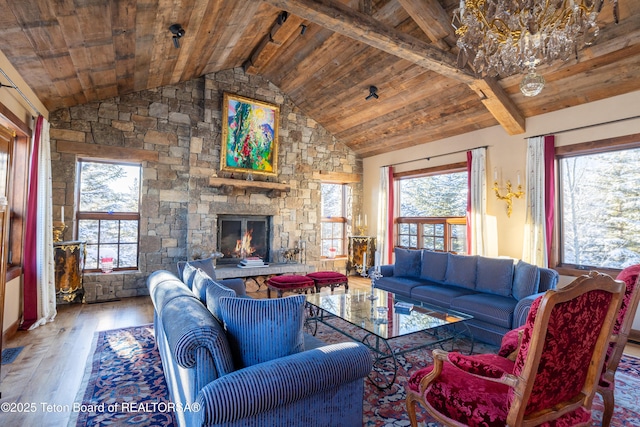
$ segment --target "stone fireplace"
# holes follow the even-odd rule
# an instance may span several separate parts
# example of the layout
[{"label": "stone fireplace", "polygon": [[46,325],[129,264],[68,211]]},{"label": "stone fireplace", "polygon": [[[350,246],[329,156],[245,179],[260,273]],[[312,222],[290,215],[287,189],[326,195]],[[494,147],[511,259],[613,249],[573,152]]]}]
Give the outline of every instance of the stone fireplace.
[{"label": "stone fireplace", "polygon": [[225,256],[217,260],[217,264],[237,264],[242,259],[248,257],[259,257],[265,262],[270,262],[271,222],[271,216],[245,215],[218,215],[217,231],[218,229],[217,244],[218,250]]}]

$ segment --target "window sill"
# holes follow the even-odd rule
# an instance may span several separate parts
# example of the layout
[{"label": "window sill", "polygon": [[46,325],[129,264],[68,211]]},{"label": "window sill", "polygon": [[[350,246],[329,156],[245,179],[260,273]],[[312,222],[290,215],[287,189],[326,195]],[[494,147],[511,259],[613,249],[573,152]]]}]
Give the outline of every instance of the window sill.
[{"label": "window sill", "polygon": [[588,268],[584,269],[569,265],[559,265],[554,268],[560,275],[576,277],[587,274],[591,271],[595,271],[606,274],[614,278],[622,271],[621,269],[599,268]]},{"label": "window sill", "polygon": [[135,274],[139,274],[143,273],[139,270],[122,270],[118,271],[113,271],[109,273],[105,273],[98,271],[84,271],[83,274],[85,276],[101,276],[120,275]]}]

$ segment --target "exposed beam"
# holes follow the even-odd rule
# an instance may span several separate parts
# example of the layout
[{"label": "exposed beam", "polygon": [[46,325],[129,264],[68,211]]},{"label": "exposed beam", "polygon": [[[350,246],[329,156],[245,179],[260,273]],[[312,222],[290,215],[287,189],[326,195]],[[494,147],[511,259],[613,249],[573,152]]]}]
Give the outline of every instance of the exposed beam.
[{"label": "exposed beam", "polygon": [[[332,0],[263,0],[271,5],[343,35],[406,60],[467,85],[477,93],[485,106],[510,135],[519,134],[525,132],[525,119],[499,84],[493,79],[478,79],[470,70],[458,68],[456,56],[414,37],[398,31],[391,27],[380,22],[371,17]],[[409,3],[415,6],[415,1]]]},{"label": "exposed beam", "polygon": [[446,12],[437,0],[398,0],[402,6],[410,16],[435,45],[441,49],[447,51],[451,49],[455,44],[455,33],[451,24],[450,19]]},{"label": "exposed beam", "polygon": [[510,135],[520,134],[525,132],[525,118],[511,99],[504,90],[494,78],[487,77],[487,78],[477,80],[469,86],[481,96],[481,101],[484,105],[505,130]]},{"label": "exposed beam", "polygon": [[275,21],[269,32],[263,38],[249,58],[243,65],[245,72],[252,74],[258,74],[261,68],[264,67],[282,46],[288,38],[301,31],[301,24],[305,21],[296,15],[289,15],[285,21],[281,22],[278,16]]},{"label": "exposed beam", "polygon": [[477,78],[468,70],[457,68],[457,58],[449,52],[444,52],[431,44],[407,34],[398,31],[366,15],[337,2],[327,1],[320,2],[312,0],[263,0],[279,9],[285,10],[304,19],[315,23],[335,32],[419,65],[465,84],[471,84]]}]

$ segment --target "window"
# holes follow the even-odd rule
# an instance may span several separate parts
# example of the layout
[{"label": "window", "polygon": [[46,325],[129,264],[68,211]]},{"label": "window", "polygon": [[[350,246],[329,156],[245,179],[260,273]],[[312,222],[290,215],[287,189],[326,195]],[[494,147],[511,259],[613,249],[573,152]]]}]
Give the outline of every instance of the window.
[{"label": "window", "polygon": [[412,175],[398,179],[400,213],[396,221],[396,245],[405,248],[426,249],[459,253],[466,253],[466,225],[467,187],[467,171],[459,171],[459,167],[454,170],[433,172],[422,171],[420,176]]},{"label": "window", "polygon": [[140,219],[139,208],[141,173],[142,167],[138,164],[112,163],[100,161],[78,160],[78,190],[77,235],[79,240],[86,241],[87,254],[85,261],[85,271],[100,271],[100,259],[113,258],[113,270],[133,270],[138,268],[139,225]]},{"label": "window", "polygon": [[347,194],[348,186],[344,184],[326,183],[321,183],[322,210],[321,215],[322,230],[321,235],[321,256],[326,257],[345,256],[346,252],[346,226],[347,222],[346,207]]},{"label": "window", "polygon": [[8,181],[2,185],[8,193],[6,195],[9,209],[8,236],[8,246],[5,253],[7,281],[14,279],[21,274],[24,236],[24,226],[26,214],[28,159],[28,145],[29,141],[28,128],[16,119],[10,120],[3,118],[0,127],[0,139],[6,139],[9,143],[10,160],[8,167]]},{"label": "window", "polygon": [[640,262],[640,179],[640,135],[633,148],[610,145],[617,140],[602,141],[607,145],[596,150],[592,147],[602,145],[597,142],[590,143],[589,147],[580,145],[584,150],[574,149],[559,155],[560,195],[560,264],[565,267],[581,269],[621,269]]}]

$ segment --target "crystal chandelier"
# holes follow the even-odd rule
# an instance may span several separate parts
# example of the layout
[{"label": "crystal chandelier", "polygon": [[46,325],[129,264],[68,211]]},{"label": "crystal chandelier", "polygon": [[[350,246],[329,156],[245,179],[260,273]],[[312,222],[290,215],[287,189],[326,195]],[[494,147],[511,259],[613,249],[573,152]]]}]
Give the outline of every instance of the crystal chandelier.
[{"label": "crystal chandelier", "polygon": [[[457,44],[460,50],[460,59],[464,65],[471,59],[475,71],[483,75],[495,76],[499,75],[506,76],[526,71],[526,75],[520,85],[522,93],[526,96],[534,96],[540,93],[545,83],[544,78],[536,72],[536,66],[559,59],[566,60],[575,53],[580,46],[591,44],[598,33],[596,19],[604,0],[460,0],[460,6],[454,11],[453,23],[458,39]],[[614,14],[617,23],[617,0],[613,0],[614,4]]]}]

